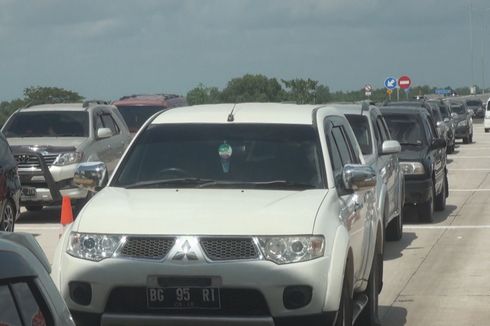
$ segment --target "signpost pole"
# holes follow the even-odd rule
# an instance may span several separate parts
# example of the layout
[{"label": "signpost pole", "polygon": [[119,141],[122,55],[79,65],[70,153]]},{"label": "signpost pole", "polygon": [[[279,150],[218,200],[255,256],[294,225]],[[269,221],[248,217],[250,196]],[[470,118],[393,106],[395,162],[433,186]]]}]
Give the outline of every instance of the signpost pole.
[{"label": "signpost pole", "polygon": [[400,101],[400,89],[399,88],[395,89],[397,90],[397,101]]}]

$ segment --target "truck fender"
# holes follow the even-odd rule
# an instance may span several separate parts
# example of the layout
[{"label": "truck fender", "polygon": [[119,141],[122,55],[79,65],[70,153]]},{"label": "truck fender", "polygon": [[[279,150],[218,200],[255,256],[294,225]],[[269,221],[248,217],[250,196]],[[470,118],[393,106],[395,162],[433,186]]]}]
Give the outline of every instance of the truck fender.
[{"label": "truck fender", "polygon": [[[324,307],[324,311],[337,311],[340,305],[340,301],[344,276],[346,269],[346,264],[349,256],[350,244],[350,239],[348,231],[344,226],[339,226],[336,231],[334,241],[333,241],[327,280],[327,288]],[[352,285],[353,280],[350,280]]]}]

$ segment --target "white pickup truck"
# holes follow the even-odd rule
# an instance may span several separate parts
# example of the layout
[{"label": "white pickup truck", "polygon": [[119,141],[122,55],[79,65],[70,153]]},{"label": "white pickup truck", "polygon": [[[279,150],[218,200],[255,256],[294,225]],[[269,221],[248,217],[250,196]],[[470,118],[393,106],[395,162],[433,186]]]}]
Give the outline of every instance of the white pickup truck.
[{"label": "white pickup truck", "polygon": [[89,201],[63,235],[54,258],[52,276],[78,325],[351,325],[356,321],[365,326],[378,325],[378,296],[382,282],[382,222],[377,211],[375,190],[376,172],[366,165],[355,136],[343,112],[358,105],[299,106],[288,104],[251,103],[195,106],[167,110],[154,116],[141,128],[107,184],[103,184],[104,167],[102,163],[81,163],[74,181],[92,190],[105,187]]}]

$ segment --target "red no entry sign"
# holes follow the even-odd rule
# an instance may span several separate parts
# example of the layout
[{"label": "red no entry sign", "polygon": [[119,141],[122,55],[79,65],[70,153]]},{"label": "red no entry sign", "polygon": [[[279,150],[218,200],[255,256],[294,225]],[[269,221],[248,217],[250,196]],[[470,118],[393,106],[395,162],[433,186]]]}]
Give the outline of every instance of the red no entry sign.
[{"label": "red no entry sign", "polygon": [[401,76],[398,81],[399,88],[406,89],[410,88],[411,84],[411,79],[407,76]]}]

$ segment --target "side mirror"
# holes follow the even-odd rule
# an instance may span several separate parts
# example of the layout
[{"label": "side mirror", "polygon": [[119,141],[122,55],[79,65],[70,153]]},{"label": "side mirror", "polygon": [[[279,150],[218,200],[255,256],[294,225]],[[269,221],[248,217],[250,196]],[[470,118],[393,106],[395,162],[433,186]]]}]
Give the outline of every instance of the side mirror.
[{"label": "side mirror", "polygon": [[453,112],[452,114],[451,112],[451,117],[454,118],[455,118],[459,115],[458,114]]},{"label": "side mirror", "polygon": [[374,170],[370,167],[365,165],[360,165],[346,164],[343,169],[343,181],[345,189],[354,191],[358,190],[362,190],[372,188],[376,185],[376,174]]},{"label": "side mirror", "polygon": [[74,183],[79,187],[84,188],[90,191],[95,192],[99,190],[104,187],[107,179],[107,170],[106,165],[102,162],[87,162],[79,164],[77,168],[74,175]]},{"label": "side mirror", "polygon": [[97,131],[97,138],[99,139],[103,139],[108,138],[112,136],[112,132],[111,129],[107,128],[99,128]]},{"label": "side mirror", "polygon": [[395,140],[387,140],[382,143],[382,147],[381,154],[383,155],[400,153],[401,151],[401,146],[399,142]]},{"label": "side mirror", "polygon": [[437,138],[433,140],[431,145],[431,149],[435,149],[444,148],[447,146],[446,140],[442,138]]},{"label": "side mirror", "polygon": [[436,125],[438,126],[436,127],[440,127],[444,124],[443,123],[442,121],[437,121]]}]

